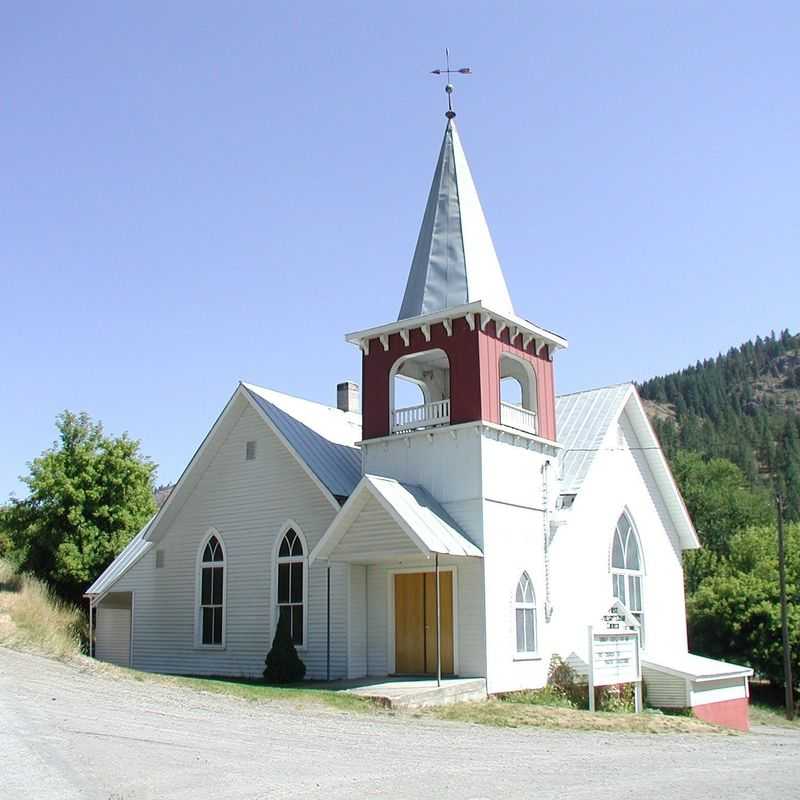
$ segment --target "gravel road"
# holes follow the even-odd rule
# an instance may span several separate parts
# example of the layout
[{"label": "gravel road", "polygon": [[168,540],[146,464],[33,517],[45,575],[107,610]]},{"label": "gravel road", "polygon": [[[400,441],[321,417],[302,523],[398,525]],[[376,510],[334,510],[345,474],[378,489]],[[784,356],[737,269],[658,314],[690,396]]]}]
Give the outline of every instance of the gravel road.
[{"label": "gravel road", "polygon": [[134,800],[288,798],[561,798],[693,798],[769,798],[773,800],[797,797],[800,774],[800,733],[764,728],[750,735],[645,735],[498,729],[381,714],[369,716],[281,703],[259,704],[152,682],[140,682],[0,648],[0,798],[33,798],[37,800]]}]

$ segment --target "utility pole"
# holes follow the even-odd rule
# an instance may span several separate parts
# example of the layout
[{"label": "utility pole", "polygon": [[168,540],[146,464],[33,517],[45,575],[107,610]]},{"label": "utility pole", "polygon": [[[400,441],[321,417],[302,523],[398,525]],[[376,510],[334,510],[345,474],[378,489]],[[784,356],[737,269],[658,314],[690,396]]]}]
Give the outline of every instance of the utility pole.
[{"label": "utility pole", "polygon": [[785,558],[785,549],[783,515],[783,496],[777,492],[776,498],[778,533],[778,552],[779,574],[780,605],[784,662],[785,696],[785,715],[788,720],[794,720],[794,699],[791,654],[789,638]]}]

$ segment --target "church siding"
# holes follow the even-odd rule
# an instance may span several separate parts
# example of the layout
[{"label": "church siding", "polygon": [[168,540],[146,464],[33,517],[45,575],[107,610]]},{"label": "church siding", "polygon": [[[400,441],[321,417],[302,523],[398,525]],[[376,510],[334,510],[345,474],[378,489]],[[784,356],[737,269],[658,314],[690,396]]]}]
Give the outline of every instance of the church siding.
[{"label": "church siding", "polygon": [[[307,555],[319,540],[336,512],[299,464],[250,405],[246,406],[160,541],[115,586],[115,591],[135,592],[133,666],[144,670],[189,674],[260,675],[274,632],[275,605],[274,588],[275,540],[288,521],[292,519],[306,538]],[[225,546],[226,571],[226,647],[215,651],[195,646],[197,551],[212,526],[219,532]],[[308,580],[306,646],[300,651],[310,677],[325,678],[327,662],[326,620],[327,578],[325,565],[312,567]],[[345,585],[340,566],[332,579],[332,641],[346,639]],[[343,675],[346,668],[345,646],[332,647],[332,676]],[[245,443],[256,440],[256,460],[245,461]],[[155,548],[164,550],[164,568],[155,569]]]},{"label": "church siding", "polygon": [[559,637],[554,649],[565,658],[574,653],[586,660],[586,626],[594,624],[607,608],[612,598],[610,563],[612,536],[619,516],[627,509],[639,535],[645,569],[642,589],[645,620],[645,653],[687,652],[687,644],[681,551],[676,532],[642,451],[624,412],[620,431],[617,425],[610,426],[572,507],[564,516],[569,521],[555,533],[552,550],[554,573],[554,619],[558,620]]}]

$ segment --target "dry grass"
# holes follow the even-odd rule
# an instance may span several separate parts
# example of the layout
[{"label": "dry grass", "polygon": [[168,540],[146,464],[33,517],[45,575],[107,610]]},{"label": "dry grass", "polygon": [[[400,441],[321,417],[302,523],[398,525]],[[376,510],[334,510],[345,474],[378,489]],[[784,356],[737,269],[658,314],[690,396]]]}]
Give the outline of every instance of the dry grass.
[{"label": "dry grass", "polygon": [[60,601],[43,582],[29,575],[17,575],[9,563],[0,559],[0,643],[10,647],[33,650],[47,655],[63,658],[75,656],[80,652],[81,632],[86,623],[80,609]]},{"label": "dry grass", "polygon": [[532,727],[553,729],[640,733],[723,733],[736,735],[733,731],[710,725],[692,717],[667,715],[651,712],[639,714],[621,713],[593,713],[583,710],[519,703],[511,703],[491,698],[488,702],[474,703],[462,703],[427,709],[418,712],[417,716],[431,716],[439,719],[503,727]]},{"label": "dry grass", "polygon": [[756,702],[752,702],[750,708],[750,721],[752,727],[763,726],[774,726],[800,730],[800,714],[796,714],[794,720],[790,721],[786,719],[784,709]]}]

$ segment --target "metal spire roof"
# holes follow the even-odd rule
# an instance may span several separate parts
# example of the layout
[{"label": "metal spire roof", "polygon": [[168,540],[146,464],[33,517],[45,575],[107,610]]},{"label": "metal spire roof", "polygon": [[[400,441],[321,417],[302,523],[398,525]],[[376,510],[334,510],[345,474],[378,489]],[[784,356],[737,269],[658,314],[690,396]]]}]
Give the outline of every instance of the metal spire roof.
[{"label": "metal spire roof", "polygon": [[445,132],[416,247],[398,320],[414,317],[478,301],[498,313],[514,314],[513,307],[454,120],[449,118]]}]

